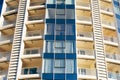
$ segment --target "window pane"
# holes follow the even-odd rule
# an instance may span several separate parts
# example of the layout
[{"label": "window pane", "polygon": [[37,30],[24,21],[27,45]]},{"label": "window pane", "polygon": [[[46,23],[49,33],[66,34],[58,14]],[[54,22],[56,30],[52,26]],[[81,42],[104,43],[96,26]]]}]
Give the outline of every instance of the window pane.
[{"label": "window pane", "polygon": [[30,50],[26,50],[26,54],[30,54],[32,52]]},{"label": "window pane", "polygon": [[51,59],[45,59],[44,62],[44,73],[52,73],[53,71],[53,60]]},{"label": "window pane", "polygon": [[37,68],[30,68],[30,70],[29,74],[37,74]]},{"label": "window pane", "polygon": [[47,41],[46,44],[46,52],[49,53],[53,53],[54,51],[54,45],[53,41]]},{"label": "window pane", "polygon": [[75,30],[74,26],[71,24],[67,24],[66,27],[66,35],[74,35],[75,34],[74,30]]},{"label": "window pane", "polygon": [[66,9],[66,18],[69,19],[74,19],[75,17],[75,13],[73,12],[76,12],[72,9]]},{"label": "window pane", "polygon": [[66,61],[66,73],[74,73],[74,60],[68,59]]},{"label": "window pane", "polygon": [[65,35],[65,25],[63,24],[57,24],[56,27],[56,35]]},{"label": "window pane", "polygon": [[66,0],[66,4],[74,4],[74,0]]},{"label": "window pane", "polygon": [[65,46],[66,50],[66,53],[73,53],[74,52],[73,49],[74,45],[73,47],[74,44],[73,41],[66,41],[66,48]]},{"label": "window pane", "polygon": [[65,0],[56,0],[56,3],[59,4],[64,4],[65,2]]},{"label": "window pane", "polygon": [[47,0],[47,4],[55,4],[55,0]]},{"label": "window pane", "polygon": [[54,35],[54,24],[47,24],[47,30],[46,34],[49,35]]},{"label": "window pane", "polygon": [[28,68],[24,69],[24,74],[28,74],[28,69],[26,69]]},{"label": "window pane", "polygon": [[34,50],[33,49],[31,54],[38,54],[38,52],[39,54],[38,49]]},{"label": "window pane", "polygon": [[63,41],[56,41],[55,43],[55,47],[58,48],[65,48],[65,42]]}]

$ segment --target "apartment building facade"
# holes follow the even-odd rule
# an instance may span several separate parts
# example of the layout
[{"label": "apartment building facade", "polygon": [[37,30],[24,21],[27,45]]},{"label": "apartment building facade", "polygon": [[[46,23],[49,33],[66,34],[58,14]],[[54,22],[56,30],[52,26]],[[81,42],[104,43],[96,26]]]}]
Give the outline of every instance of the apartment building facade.
[{"label": "apartment building facade", "polygon": [[120,29],[120,13],[119,0],[3,0],[3,6],[1,15],[0,34],[0,80],[120,80],[120,48],[119,44],[120,34],[119,35]]}]

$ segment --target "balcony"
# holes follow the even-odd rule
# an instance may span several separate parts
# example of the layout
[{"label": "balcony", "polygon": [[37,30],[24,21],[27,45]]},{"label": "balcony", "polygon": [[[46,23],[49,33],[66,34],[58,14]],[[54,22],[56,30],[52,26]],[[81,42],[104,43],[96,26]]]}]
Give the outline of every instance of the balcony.
[{"label": "balcony", "polygon": [[108,72],[108,79],[111,80],[120,80],[120,73],[118,73]]},{"label": "balcony", "polygon": [[12,10],[16,11],[18,7],[19,6],[15,6],[9,7],[9,5],[6,9],[6,13],[8,11],[12,11]]},{"label": "balcony", "polygon": [[28,20],[31,21],[37,20],[41,20],[44,19],[45,15],[41,15],[37,16],[29,16]]},{"label": "balcony", "polygon": [[109,14],[109,15],[113,15],[113,9],[111,8],[106,8],[102,6],[101,5],[101,10],[103,10],[102,13]]},{"label": "balcony", "polygon": [[90,50],[81,49],[78,49],[78,56],[79,58],[83,58],[94,59],[94,50],[90,49],[92,50],[88,49]]},{"label": "balcony", "polygon": [[24,55],[23,53],[22,58],[30,58],[41,57],[42,55],[42,53],[43,49],[41,48],[29,48],[24,50]]},{"label": "balcony", "polygon": [[40,2],[30,2],[30,6],[36,6],[45,5],[45,2],[38,1]]},{"label": "balcony", "polygon": [[93,24],[91,23],[92,21],[91,17],[79,16],[77,16],[77,19],[79,23],[88,24]]},{"label": "balcony", "polygon": [[78,39],[84,40],[88,40],[92,41],[93,39],[93,33],[91,32],[78,32],[77,35]]},{"label": "balcony", "polygon": [[88,79],[96,79],[96,70],[94,69],[81,68],[79,68],[78,71],[78,76],[79,78]]},{"label": "balcony", "polygon": [[105,27],[111,29],[117,29],[115,27],[115,23],[114,22],[102,21],[103,27]]},{"label": "balcony", "polygon": [[90,10],[90,3],[80,2],[75,3],[77,4],[77,8],[85,9]]},{"label": "balcony", "polygon": [[5,52],[1,53],[0,54],[0,62],[7,61],[10,59],[10,53],[7,52],[3,53]]},{"label": "balcony", "polygon": [[21,74],[19,78],[21,79],[25,79],[26,77],[26,79],[31,78],[40,78],[41,76],[40,77],[41,72],[41,68],[37,67],[25,67],[24,69],[23,67]]},{"label": "balcony", "polygon": [[13,40],[13,35],[9,35],[11,36],[2,36],[0,39],[0,45],[12,42]]},{"label": "balcony", "polygon": [[14,21],[10,21],[4,20],[3,25],[3,27],[11,27],[15,26],[16,22],[14,19]]},{"label": "balcony", "polygon": [[105,44],[110,44],[111,45],[118,46],[118,41],[116,37],[104,36],[104,40]]},{"label": "balcony", "polygon": [[[118,54],[114,54],[106,53],[106,58],[110,59],[108,60],[112,62],[118,62],[119,64],[120,59],[120,55]],[[114,59],[116,61],[113,61]],[[111,60],[112,60],[112,61],[111,61]]]}]

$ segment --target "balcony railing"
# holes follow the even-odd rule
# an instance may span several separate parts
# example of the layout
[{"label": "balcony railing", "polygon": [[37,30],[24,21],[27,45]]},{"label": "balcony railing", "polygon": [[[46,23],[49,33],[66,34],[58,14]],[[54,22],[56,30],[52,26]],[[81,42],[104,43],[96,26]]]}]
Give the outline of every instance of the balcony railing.
[{"label": "balcony railing", "polygon": [[38,54],[42,54],[43,49],[41,48],[31,48],[29,49],[25,49],[24,54],[25,55],[31,55]]},{"label": "balcony railing", "polygon": [[120,73],[118,73],[108,72],[108,78],[112,80],[120,80]]},{"label": "balcony railing", "polygon": [[77,19],[83,21],[87,21],[91,22],[91,17],[79,16],[81,17],[77,16]]},{"label": "balcony railing", "polygon": [[78,31],[77,36],[83,37],[87,37],[92,38],[93,37],[93,33],[91,32],[79,32]]},{"label": "balcony railing", "polygon": [[110,59],[116,60],[120,60],[120,55],[116,54],[114,54],[106,53],[106,57]]},{"label": "balcony railing", "polygon": [[78,73],[79,75],[83,75],[86,76],[84,75],[91,76],[95,76],[96,74],[96,70],[94,69],[80,68],[78,69]]},{"label": "balcony railing", "polygon": [[45,15],[41,15],[37,16],[29,16],[28,19],[30,21],[37,20],[41,20],[45,18]]},{"label": "balcony railing", "polygon": [[43,31],[42,31],[36,30],[38,31],[29,31],[26,33],[26,37],[39,36],[43,36]]},{"label": "balcony railing", "polygon": [[107,25],[113,27],[115,27],[115,23],[114,22],[102,21],[102,24]]},{"label": "balcony railing", "polygon": [[36,74],[40,74],[41,72],[41,68],[37,67],[26,67],[28,68],[23,68],[22,71],[22,73],[20,74],[25,75],[29,75]]},{"label": "balcony railing", "polygon": [[104,36],[104,40],[117,43],[117,38],[114,37]]},{"label": "balcony railing", "polygon": [[32,2],[31,1],[30,6],[36,6],[45,5],[45,2]]},{"label": "balcony railing", "polygon": [[109,12],[113,12],[113,9],[111,8],[106,8],[102,6],[101,9],[102,10]]},{"label": "balcony railing", "polygon": [[78,49],[77,52],[78,50],[78,55],[83,55],[94,56],[94,50],[86,50],[82,49],[84,50],[80,49],[82,50]]},{"label": "balcony railing", "polygon": [[75,3],[79,6],[90,7],[90,3],[79,2]]},{"label": "balcony railing", "polygon": [[7,6],[6,11],[14,10],[18,8],[18,6],[14,6],[12,7],[8,7]]},{"label": "balcony railing", "polygon": [[0,41],[12,40],[13,40],[13,35],[9,35],[11,36],[2,36],[0,37]]},{"label": "balcony railing", "polygon": [[0,53],[0,60],[3,59],[10,59],[10,53],[8,52],[4,52],[6,53]]}]

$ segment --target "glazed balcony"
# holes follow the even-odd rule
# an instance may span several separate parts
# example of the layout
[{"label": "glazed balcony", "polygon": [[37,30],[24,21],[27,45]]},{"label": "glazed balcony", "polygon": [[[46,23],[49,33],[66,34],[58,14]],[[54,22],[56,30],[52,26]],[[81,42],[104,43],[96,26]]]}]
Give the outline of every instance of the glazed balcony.
[{"label": "glazed balcony", "polygon": [[118,73],[108,72],[108,79],[111,80],[120,80],[120,73]]},{"label": "glazed balcony", "polygon": [[11,26],[9,27],[14,26],[15,26],[16,22],[16,20],[12,21],[10,21],[4,20],[3,25],[4,26],[9,26],[7,27]]},{"label": "glazed balcony", "polygon": [[102,21],[102,23],[104,27],[113,28],[115,29],[115,23],[114,22]]},{"label": "glazed balcony", "polygon": [[81,21],[86,21],[91,22],[91,20],[92,22],[91,17],[79,16],[77,16],[77,19]]},{"label": "glazed balcony", "polygon": [[43,36],[44,32],[39,30],[34,30],[36,31],[27,31],[26,36],[27,37],[32,37],[39,36]]},{"label": "glazed balcony", "polygon": [[23,79],[34,78],[39,78],[40,80],[41,75],[40,77],[41,72],[41,68],[37,67],[25,67],[21,69],[23,70],[22,71],[20,77],[19,75],[19,79]]},{"label": "glazed balcony", "polygon": [[96,79],[96,70],[94,69],[81,68],[78,68],[78,76],[79,78],[90,79]]},{"label": "glazed balcony", "polygon": [[120,55],[118,54],[114,54],[106,53],[106,57],[113,60],[120,60]]},{"label": "glazed balcony", "polygon": [[104,40],[110,42],[117,43],[118,42],[116,37],[114,37],[104,36]]},{"label": "glazed balcony", "polygon": [[18,6],[13,6],[9,7],[9,5],[6,9],[6,11],[8,11],[17,10]]},{"label": "glazed balcony", "polygon": [[13,38],[13,35],[9,35],[11,36],[4,36],[0,37],[0,43],[1,45],[4,44],[12,42]]},{"label": "glazed balcony", "polygon": [[6,52],[2,52],[4,53],[0,53],[0,62],[7,61],[10,59],[10,53]]},{"label": "glazed balcony", "polygon": [[89,50],[85,49],[80,49],[76,50],[78,51],[78,56],[79,58],[83,58],[94,59],[94,50],[90,49],[92,50],[88,49]]},{"label": "glazed balcony", "polygon": [[30,16],[28,17],[28,21],[41,20],[43,20],[45,17],[45,15],[41,15],[37,16]]},{"label": "glazed balcony", "polygon": [[78,32],[77,35],[79,37],[84,37],[93,38],[93,33],[91,32]]},{"label": "glazed balcony", "polygon": [[42,50],[43,52],[43,48],[29,48],[24,50],[24,55],[23,53],[22,58],[37,58],[35,57],[39,58],[37,57],[42,57],[42,52],[43,54]]}]

